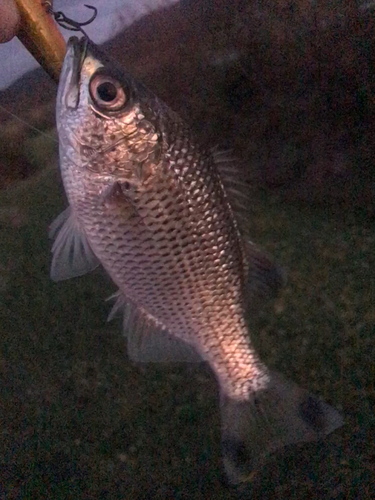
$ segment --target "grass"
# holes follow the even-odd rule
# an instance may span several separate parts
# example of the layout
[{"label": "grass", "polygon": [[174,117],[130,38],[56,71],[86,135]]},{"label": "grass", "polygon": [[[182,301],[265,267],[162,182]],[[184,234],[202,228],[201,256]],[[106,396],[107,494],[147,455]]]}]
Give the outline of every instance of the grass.
[{"label": "grass", "polygon": [[[23,180],[41,170],[51,159],[56,157],[58,147],[56,130],[52,128],[44,130],[27,130],[19,131],[15,127],[13,134],[9,126],[8,133],[3,132],[0,143],[0,185],[2,189],[7,188],[15,182],[21,179]],[[3,129],[7,130],[6,125]]]},{"label": "grass", "polygon": [[223,484],[220,454],[220,422],[217,385],[205,366],[134,366],[127,359],[125,342],[118,323],[105,324],[108,306],[103,300],[113,292],[113,287],[101,272],[56,284],[49,279],[50,245],[47,235],[48,225],[64,206],[61,184],[54,168],[50,168],[0,194],[1,243],[0,248],[0,352],[1,400],[0,416],[1,442],[0,499],[205,499],[234,498],[291,499],[315,498],[374,499],[374,391],[374,251],[375,233],[373,227],[359,216],[282,203],[259,192],[255,197],[251,222],[254,239],[275,255],[288,270],[289,282],[276,302],[265,306],[259,317],[253,319],[254,341],[266,362],[343,410],[347,425],[320,444],[305,446],[276,455],[249,485],[236,491]]},{"label": "grass", "polygon": [[[375,126],[373,70],[375,63],[375,28],[372,3],[360,0],[317,2],[309,0],[285,0],[273,1],[221,0],[213,10],[211,0],[178,3],[146,15],[123,30],[103,47],[124,69],[142,80],[193,126],[203,140],[233,150],[252,170],[260,185],[282,193],[287,200],[296,199],[307,202],[362,207],[369,216],[375,217],[375,183],[373,130]],[[8,184],[15,178],[23,178],[38,169],[39,157],[44,155],[37,141],[30,145],[26,139],[30,131],[24,122],[45,132],[54,126],[56,85],[43,73],[33,73],[0,94],[0,185]],[[123,17],[128,14],[124,6]]]},{"label": "grass", "polygon": [[[224,486],[220,453],[220,422],[217,385],[205,366],[135,366],[128,362],[120,322],[105,324],[109,306],[103,300],[115,290],[102,272],[56,284],[49,279],[50,249],[47,226],[64,207],[63,190],[54,166],[46,170],[45,164],[56,165],[56,143],[29,132],[16,121],[3,128],[0,149],[0,181],[5,190],[0,191],[0,431],[0,500],[73,499],[293,499],[375,499],[374,388],[375,336],[374,229],[366,214],[373,217],[373,88],[371,81],[373,26],[370,15],[358,14],[355,1],[334,10],[335,1],[316,7],[315,2],[251,4],[238,0],[213,10],[195,2],[183,11],[177,6],[139,21],[107,46],[116,58],[145,82],[188,120],[205,140],[231,147],[254,170],[260,186],[272,186],[268,193],[257,191],[249,221],[254,240],[271,252],[288,271],[288,283],[276,302],[267,304],[257,318],[252,319],[254,341],[265,362],[343,410],[347,424],[323,443],[278,453],[247,487],[236,490]],[[53,102],[37,113],[34,94],[30,114],[20,112],[27,107],[19,90],[13,97],[15,113],[51,135]],[[239,60],[225,66],[214,66],[210,60],[225,53],[237,52]],[[17,185],[14,181],[32,174],[36,175]],[[352,213],[352,207],[362,208],[362,213]]]}]

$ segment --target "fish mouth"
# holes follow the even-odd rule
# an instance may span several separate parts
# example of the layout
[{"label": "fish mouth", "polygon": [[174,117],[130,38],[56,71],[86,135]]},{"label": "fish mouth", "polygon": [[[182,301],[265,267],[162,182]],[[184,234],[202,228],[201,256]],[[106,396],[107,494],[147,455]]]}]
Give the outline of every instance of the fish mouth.
[{"label": "fish mouth", "polygon": [[87,53],[88,39],[84,37],[80,39],[74,36],[68,40],[66,52],[60,78],[58,93],[58,102],[62,108],[66,107],[70,109],[77,109],[79,104],[80,92],[80,73]]}]

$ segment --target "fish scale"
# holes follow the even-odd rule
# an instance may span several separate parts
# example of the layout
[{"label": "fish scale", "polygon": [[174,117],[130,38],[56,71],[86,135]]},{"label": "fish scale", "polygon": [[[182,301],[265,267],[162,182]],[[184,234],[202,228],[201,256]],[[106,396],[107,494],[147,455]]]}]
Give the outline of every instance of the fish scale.
[{"label": "fish scale", "polygon": [[90,42],[73,37],[69,42],[59,85],[56,114],[60,148],[60,168],[70,207],[51,225],[54,238],[51,272],[52,279],[59,280],[81,275],[101,264],[119,289],[111,316],[123,308],[129,358],[139,362],[193,361],[197,359],[207,361],[219,383],[221,398],[223,456],[226,473],[233,484],[245,481],[253,470],[261,465],[274,450],[291,443],[316,440],[342,425],[342,418],[333,408],[266,367],[253,347],[246,317],[248,306],[276,292],[283,280],[278,267],[247,238],[241,222],[248,214],[236,210],[246,198],[246,186],[226,156],[203,147],[183,120],[144,86],[114,64]]},{"label": "fish scale", "polygon": [[[107,206],[101,202],[95,187],[97,181],[89,173],[83,176],[79,172],[79,178],[83,185],[79,195],[81,201],[75,202],[77,217],[86,228],[86,235],[93,250],[116,284],[133,303],[140,305],[174,334],[199,345],[205,358],[213,358],[213,368],[231,396],[236,397],[248,389],[248,380],[254,376],[252,364],[254,357],[248,340],[246,326],[242,323],[243,312],[240,301],[243,278],[242,258],[235,225],[227,223],[230,216],[224,196],[214,196],[221,188],[207,164],[199,159],[186,168],[166,163],[156,190],[154,181],[143,188],[141,193],[129,202],[124,198],[119,207]],[[231,346],[235,335],[241,337],[241,350],[235,349],[231,358],[225,357],[229,364],[223,363],[220,355],[214,356],[212,349],[223,349],[224,339],[227,335]],[[123,220],[123,208],[130,203],[139,207],[138,214],[129,218],[126,233],[118,230]],[[188,243],[171,252],[170,240],[177,242],[173,235],[173,227],[180,230],[180,238]],[[195,175],[198,184],[184,193],[179,188],[186,178]],[[75,199],[77,183],[73,181],[67,191],[68,198]],[[175,303],[175,297],[182,297],[191,307],[189,311]],[[158,241],[157,252],[150,255],[150,241]],[[118,244],[126,244],[126,253],[118,251]],[[216,336],[223,329],[221,342],[216,342]],[[106,228],[104,234],[96,231],[99,226]],[[231,368],[238,365],[243,366],[243,372]],[[203,180],[211,174],[211,183]],[[170,185],[176,185],[175,191],[171,192]],[[190,143],[185,139],[184,145],[187,149]],[[180,204],[176,204],[179,194],[181,198]],[[181,216],[185,222],[181,229]],[[238,303],[237,308],[233,309],[233,303]],[[157,218],[161,210],[163,217]],[[150,272],[154,278],[150,282]],[[210,216],[207,222],[206,214]]]}]

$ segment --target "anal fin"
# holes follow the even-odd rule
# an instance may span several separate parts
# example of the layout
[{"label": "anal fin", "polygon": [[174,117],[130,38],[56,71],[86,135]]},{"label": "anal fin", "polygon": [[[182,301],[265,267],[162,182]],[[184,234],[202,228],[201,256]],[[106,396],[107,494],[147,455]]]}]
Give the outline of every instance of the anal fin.
[{"label": "anal fin", "polygon": [[187,363],[204,362],[192,345],[169,333],[167,329],[157,320],[143,309],[138,307],[125,298],[120,291],[110,297],[109,299],[117,299],[108,317],[109,322],[116,316],[118,312],[122,311],[124,315],[123,324],[123,330],[127,339],[128,356],[131,360],[137,363],[173,363],[180,362]]}]

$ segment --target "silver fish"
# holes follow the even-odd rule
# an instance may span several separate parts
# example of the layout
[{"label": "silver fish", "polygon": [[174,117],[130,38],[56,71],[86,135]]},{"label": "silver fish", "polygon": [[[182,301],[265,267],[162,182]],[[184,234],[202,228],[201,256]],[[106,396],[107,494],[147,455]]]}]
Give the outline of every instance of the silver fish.
[{"label": "silver fish", "polygon": [[119,289],[113,313],[124,308],[124,323],[130,359],[140,362],[191,361],[207,361],[218,379],[221,395],[223,461],[229,480],[233,483],[244,482],[264,462],[270,453],[286,445],[317,440],[343,424],[337,411],[303,389],[268,369],[253,348],[246,319],[249,301],[276,291],[282,280],[278,268],[249,241],[242,226],[238,203],[241,193],[241,180],[226,156],[204,148],[182,119],[143,85],[117,66],[90,41],[74,37],[69,40],[58,89],[56,114],[60,148],[60,169],[70,207],[52,223],[51,231],[54,238],[51,278],[61,280],[81,275],[101,264]]}]

